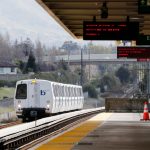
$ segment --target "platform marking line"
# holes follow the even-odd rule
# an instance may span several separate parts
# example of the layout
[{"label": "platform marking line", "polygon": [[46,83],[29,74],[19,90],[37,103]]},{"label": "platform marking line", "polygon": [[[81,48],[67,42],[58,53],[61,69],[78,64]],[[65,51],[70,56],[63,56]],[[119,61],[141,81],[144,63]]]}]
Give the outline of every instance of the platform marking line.
[{"label": "platform marking line", "polygon": [[84,123],[77,127],[67,132],[66,132],[59,136],[42,145],[35,150],[71,150],[75,144],[78,144],[81,139],[82,139],[88,134],[99,126],[103,124],[103,122],[107,120],[111,115],[113,113],[101,113],[99,114],[84,122]]}]

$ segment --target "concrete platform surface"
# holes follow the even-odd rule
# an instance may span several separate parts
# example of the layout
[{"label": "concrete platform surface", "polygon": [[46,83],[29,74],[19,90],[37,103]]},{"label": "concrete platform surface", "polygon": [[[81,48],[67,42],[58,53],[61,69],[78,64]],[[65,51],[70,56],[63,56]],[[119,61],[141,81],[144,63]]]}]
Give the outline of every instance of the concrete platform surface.
[{"label": "concrete platform surface", "polygon": [[81,140],[77,143],[76,143],[72,149],[73,150],[150,150],[150,121],[140,121],[141,117],[142,119],[142,114],[134,113],[113,113],[107,120],[102,123],[104,124],[100,124],[99,127],[94,130],[88,134]]},{"label": "concrete platform surface", "polygon": [[88,120],[83,122],[84,123],[79,124],[63,133],[63,132],[57,136],[53,138],[47,140],[41,143],[40,143],[36,146],[35,147],[30,149],[31,150],[64,150],[71,150],[73,146],[80,142],[85,136],[102,124],[106,120],[111,116],[111,113],[102,113],[98,114]]}]

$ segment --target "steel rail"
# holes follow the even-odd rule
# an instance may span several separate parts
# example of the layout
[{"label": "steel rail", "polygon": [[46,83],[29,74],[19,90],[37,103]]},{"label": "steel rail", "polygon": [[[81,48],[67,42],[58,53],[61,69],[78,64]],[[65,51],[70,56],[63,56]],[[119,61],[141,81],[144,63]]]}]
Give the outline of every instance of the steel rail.
[{"label": "steel rail", "polygon": [[12,126],[19,124],[21,124],[21,121],[13,121],[15,122],[10,122],[6,124],[0,125],[0,129],[6,128]]}]

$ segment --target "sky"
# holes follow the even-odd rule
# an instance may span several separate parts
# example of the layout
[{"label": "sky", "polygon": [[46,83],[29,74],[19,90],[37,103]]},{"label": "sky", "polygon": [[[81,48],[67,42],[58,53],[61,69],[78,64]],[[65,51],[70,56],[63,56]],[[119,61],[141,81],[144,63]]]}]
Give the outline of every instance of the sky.
[{"label": "sky", "polygon": [[[0,34],[4,34],[8,33],[9,34],[11,39],[13,40],[17,39],[19,40],[23,40],[27,38],[28,37],[34,42],[37,40],[39,40],[44,44],[49,47],[54,46],[60,46],[62,45],[64,41],[74,40],[55,20],[51,17],[49,15],[35,0],[0,0]],[[107,45],[115,43],[111,41],[107,42],[103,41],[99,43],[104,43]],[[80,39],[79,43],[84,43]]]}]

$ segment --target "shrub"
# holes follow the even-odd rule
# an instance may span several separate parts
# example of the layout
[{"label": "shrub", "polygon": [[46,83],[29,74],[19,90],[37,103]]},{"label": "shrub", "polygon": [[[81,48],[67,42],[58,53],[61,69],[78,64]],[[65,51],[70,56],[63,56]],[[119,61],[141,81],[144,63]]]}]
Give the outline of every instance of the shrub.
[{"label": "shrub", "polygon": [[87,86],[86,84],[83,88],[83,91],[86,92],[88,92],[89,97],[93,98],[97,98],[98,96],[98,94],[95,87],[89,84]]},{"label": "shrub", "polygon": [[16,81],[12,81],[0,80],[0,87],[5,87],[3,86],[11,87],[15,87],[16,83]]}]

